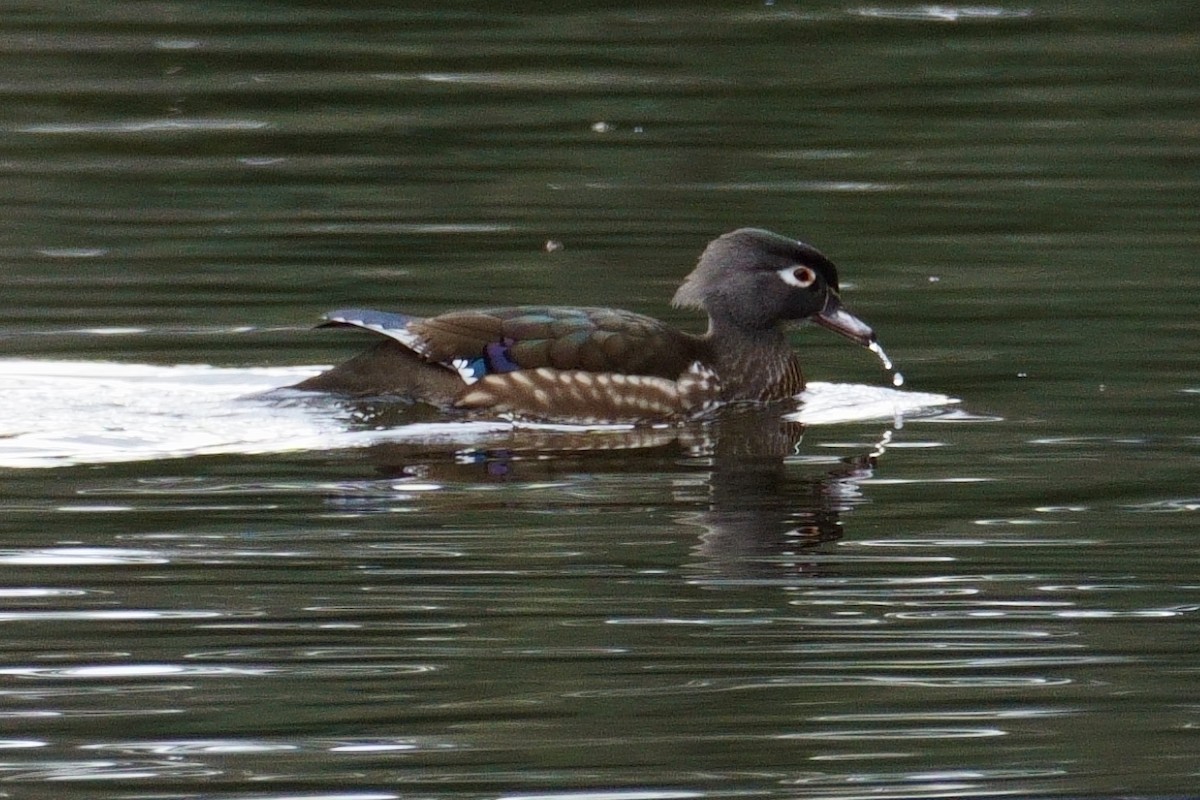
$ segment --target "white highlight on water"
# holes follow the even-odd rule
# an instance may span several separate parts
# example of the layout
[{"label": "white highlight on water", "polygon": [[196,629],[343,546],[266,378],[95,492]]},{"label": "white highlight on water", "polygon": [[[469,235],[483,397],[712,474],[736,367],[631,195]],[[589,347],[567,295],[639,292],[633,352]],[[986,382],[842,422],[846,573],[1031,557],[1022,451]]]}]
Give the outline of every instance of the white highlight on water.
[{"label": "white highlight on water", "polygon": [[786,415],[787,419],[813,426],[890,420],[895,427],[901,427],[905,418],[922,416],[940,412],[948,406],[958,404],[959,400],[942,394],[917,392],[888,388],[876,385],[810,382],[798,397],[802,406],[797,411]]}]

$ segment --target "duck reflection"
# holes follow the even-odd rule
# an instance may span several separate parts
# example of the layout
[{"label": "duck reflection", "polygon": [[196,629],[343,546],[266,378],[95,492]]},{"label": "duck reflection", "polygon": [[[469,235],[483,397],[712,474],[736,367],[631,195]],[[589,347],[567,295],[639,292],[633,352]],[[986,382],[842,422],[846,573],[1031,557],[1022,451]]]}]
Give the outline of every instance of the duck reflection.
[{"label": "duck reflection", "polygon": [[[757,406],[731,407],[701,424],[595,432],[515,426],[500,438],[474,448],[453,444],[390,442],[373,445],[364,452],[374,469],[385,478],[443,484],[490,482],[540,482],[587,474],[644,474],[657,477],[683,473],[685,485],[703,484],[706,497],[675,518],[679,524],[700,529],[693,551],[698,561],[690,566],[719,578],[777,577],[813,570],[803,556],[842,537],[842,515],[862,500],[857,484],[871,476],[882,447],[864,447],[861,453],[833,461],[800,455],[805,426],[785,419],[782,408]],[[365,428],[390,428],[415,422],[410,408],[359,406],[354,415]]]},{"label": "duck reflection", "polygon": [[879,453],[877,448],[828,464],[804,469],[802,464],[789,462],[788,457],[797,454],[804,431],[802,424],[781,420],[780,416],[756,410],[726,415],[717,421],[712,454],[708,508],[681,520],[703,528],[694,551],[702,566],[722,577],[768,577],[812,569],[802,556],[843,537],[841,515],[862,499],[857,482],[871,476]]}]

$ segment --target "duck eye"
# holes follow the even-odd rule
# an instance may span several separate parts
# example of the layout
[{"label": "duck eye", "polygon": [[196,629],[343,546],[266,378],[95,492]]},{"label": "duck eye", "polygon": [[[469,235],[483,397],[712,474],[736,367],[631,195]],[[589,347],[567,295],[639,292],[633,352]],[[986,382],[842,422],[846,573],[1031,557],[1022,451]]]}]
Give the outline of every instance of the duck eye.
[{"label": "duck eye", "polygon": [[785,283],[800,288],[809,288],[816,282],[817,276],[814,270],[806,266],[792,266],[779,270],[778,274]]}]

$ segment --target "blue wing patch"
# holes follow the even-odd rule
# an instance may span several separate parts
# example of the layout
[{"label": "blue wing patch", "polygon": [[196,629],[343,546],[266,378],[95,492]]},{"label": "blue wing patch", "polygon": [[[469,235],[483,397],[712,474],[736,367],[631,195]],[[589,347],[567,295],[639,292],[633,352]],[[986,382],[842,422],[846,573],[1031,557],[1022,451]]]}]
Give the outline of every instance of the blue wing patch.
[{"label": "blue wing patch", "polygon": [[510,338],[503,341],[490,343],[484,347],[484,359],[486,363],[486,372],[491,373],[504,373],[519,370],[520,366],[512,359],[510,348],[514,342]]},{"label": "blue wing patch", "polygon": [[491,374],[511,372],[521,368],[512,358],[509,350],[511,339],[499,342],[493,342],[486,345],[482,356],[473,358],[457,358],[449,362],[449,366],[455,369],[468,385],[472,384],[486,375]]}]

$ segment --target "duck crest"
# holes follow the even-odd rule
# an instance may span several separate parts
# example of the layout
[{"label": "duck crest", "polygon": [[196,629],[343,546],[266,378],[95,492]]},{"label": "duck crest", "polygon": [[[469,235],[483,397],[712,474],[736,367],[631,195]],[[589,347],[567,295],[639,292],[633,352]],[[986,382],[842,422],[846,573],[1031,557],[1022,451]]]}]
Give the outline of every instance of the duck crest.
[{"label": "duck crest", "polygon": [[617,309],[586,307],[523,306],[455,311],[428,318],[368,309],[344,309],[327,314],[324,326],[361,328],[385,338],[372,349],[293,388],[353,395],[391,395],[453,409],[535,419],[590,423],[667,421],[692,418],[731,402],[771,402],[793,397],[805,386],[800,364],[784,336],[784,325],[809,318],[864,345],[874,342],[874,332],[840,306],[836,267],[809,245],[765,231],[746,228],[723,235],[709,245],[674,297],[674,305],[702,309],[710,319],[705,335],[687,333],[648,316]]}]

